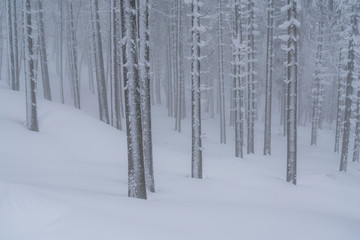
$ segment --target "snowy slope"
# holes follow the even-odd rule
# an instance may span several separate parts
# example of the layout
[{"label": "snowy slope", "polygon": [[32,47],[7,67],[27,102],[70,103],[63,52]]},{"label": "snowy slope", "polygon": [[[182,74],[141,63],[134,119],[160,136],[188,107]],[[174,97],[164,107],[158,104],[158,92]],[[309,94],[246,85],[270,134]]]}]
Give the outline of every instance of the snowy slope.
[{"label": "snowy slope", "polygon": [[204,140],[204,180],[190,179],[190,126],[188,121],[183,122],[184,133],[173,132],[174,121],[166,116],[166,109],[153,107],[154,162],[157,193],[149,195],[147,201],[127,198],[127,164],[126,141],[124,133],[113,129],[87,114],[69,107],[40,100],[39,105],[40,133],[29,132],[24,126],[25,118],[24,94],[1,88],[0,96],[0,240],[62,240],[175,239],[235,239],[253,239],[360,240],[360,165],[349,163],[347,174],[338,172],[339,156],[333,153],[333,132],[321,131],[318,147],[309,147],[309,129],[299,128],[298,187],[285,182],[285,139],[273,130],[273,157],[261,156],[263,134],[261,122],[258,126],[256,156],[246,156],[243,160],[234,158],[232,127],[228,127],[228,144],[220,146],[218,135],[218,121],[204,120],[203,129],[207,136]]}]

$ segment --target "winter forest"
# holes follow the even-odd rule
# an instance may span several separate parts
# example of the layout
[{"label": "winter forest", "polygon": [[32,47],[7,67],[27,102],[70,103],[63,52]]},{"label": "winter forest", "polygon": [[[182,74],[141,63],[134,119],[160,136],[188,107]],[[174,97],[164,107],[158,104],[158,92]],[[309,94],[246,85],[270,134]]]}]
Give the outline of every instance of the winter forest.
[{"label": "winter forest", "polygon": [[38,240],[123,239],[228,239],[360,240],[360,0],[0,0],[0,239]]}]

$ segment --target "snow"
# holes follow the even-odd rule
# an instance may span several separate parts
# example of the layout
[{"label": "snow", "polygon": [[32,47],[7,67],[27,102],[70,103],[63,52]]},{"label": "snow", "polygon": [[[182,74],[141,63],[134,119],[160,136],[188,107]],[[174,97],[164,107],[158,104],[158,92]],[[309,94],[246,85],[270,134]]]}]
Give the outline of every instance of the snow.
[{"label": "snow", "polygon": [[232,127],[227,127],[228,144],[218,144],[219,129],[217,120],[202,121],[203,132],[208,136],[203,141],[203,166],[204,180],[190,179],[191,163],[191,127],[190,118],[183,121],[183,132],[179,133],[173,130],[173,119],[167,117],[167,109],[157,106],[153,106],[154,169],[157,192],[149,194],[146,201],[127,197],[127,155],[125,134],[82,112],[73,108],[39,99],[38,106],[40,132],[29,132],[25,126],[25,93],[11,91],[1,86],[0,96],[0,240],[58,240],[173,239],[228,239],[239,239],[346,240],[360,240],[360,165],[349,162],[347,174],[338,172],[339,155],[333,153],[334,133],[328,130],[319,131],[318,147],[310,147],[310,128],[298,127],[298,186],[285,182],[286,166],[286,138],[281,136],[277,122],[273,121],[272,156],[262,157],[263,131],[263,122],[257,122],[255,137],[255,155],[244,155],[244,159],[235,159],[234,154],[234,131]]}]

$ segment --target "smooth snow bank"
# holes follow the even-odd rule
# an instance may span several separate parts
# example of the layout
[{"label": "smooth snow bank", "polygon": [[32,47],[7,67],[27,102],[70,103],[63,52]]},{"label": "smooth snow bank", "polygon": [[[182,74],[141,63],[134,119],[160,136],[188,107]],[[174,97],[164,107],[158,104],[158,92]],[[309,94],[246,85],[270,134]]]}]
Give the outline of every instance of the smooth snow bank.
[{"label": "smooth snow bank", "polygon": [[[40,133],[29,132],[25,126],[25,99],[21,93],[0,88],[0,240],[62,240],[175,239],[215,239],[243,239],[356,240],[360,240],[360,169],[358,164],[349,163],[349,172],[338,173],[338,155],[332,153],[333,139],[332,132],[322,131],[319,139],[320,145],[316,148],[308,146],[309,129],[299,129],[298,187],[285,182],[285,138],[273,134],[273,157],[247,156],[243,160],[234,158],[232,128],[228,127],[228,145],[218,145],[218,125],[217,121],[207,120],[202,124],[207,137],[204,141],[204,180],[190,179],[190,126],[188,121],[183,122],[184,133],[173,132],[174,121],[166,116],[166,109],[154,107],[153,122],[156,193],[149,195],[148,201],[127,198],[127,164],[126,141],[124,133],[116,130],[78,110],[45,101],[39,101]],[[263,133],[259,130],[256,134],[257,140],[256,151],[260,153]]]}]

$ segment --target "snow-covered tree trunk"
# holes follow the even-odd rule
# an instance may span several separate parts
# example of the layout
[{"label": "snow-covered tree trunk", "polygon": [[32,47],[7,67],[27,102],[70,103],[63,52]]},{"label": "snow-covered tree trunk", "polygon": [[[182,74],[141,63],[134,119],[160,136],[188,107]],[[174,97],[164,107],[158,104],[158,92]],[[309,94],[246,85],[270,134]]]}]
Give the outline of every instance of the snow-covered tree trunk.
[{"label": "snow-covered tree trunk", "polygon": [[234,85],[235,107],[234,105],[235,111],[235,156],[243,158],[243,118],[244,120],[243,114],[244,96],[243,98],[244,92],[244,88],[242,72],[243,68],[243,62],[242,55],[243,47],[242,24],[242,13],[241,15],[242,7],[240,1],[235,1],[234,4],[235,11],[234,22],[235,20],[234,29],[235,34],[233,37],[233,49],[235,49],[233,54],[235,55],[234,62]]},{"label": "snow-covered tree trunk", "polygon": [[108,124],[110,123],[109,118],[109,113],[107,99],[107,93],[105,81],[105,72],[103,56],[102,41],[101,35],[100,24],[99,11],[98,0],[91,0],[91,7],[92,13],[95,19],[93,23],[93,28],[95,39],[95,51],[96,61],[95,61],[97,68],[97,78],[98,98],[99,110],[100,120]]},{"label": "snow-covered tree trunk", "polygon": [[184,102],[184,87],[183,68],[182,37],[183,32],[182,31],[183,28],[182,23],[182,0],[177,0],[176,21],[176,77],[176,89],[175,102],[176,108],[175,106],[176,114],[175,129],[179,132],[181,132],[181,121],[184,117],[184,107],[185,109]]},{"label": "snow-covered tree trunk", "polygon": [[18,46],[17,25],[16,2],[15,0],[8,0],[6,1],[7,13],[7,17],[8,23],[7,21],[8,31],[8,43],[9,63],[8,61],[9,70],[10,86],[12,90],[18,90],[20,89],[19,82],[19,73],[18,50]]},{"label": "snow-covered tree trunk", "polygon": [[78,70],[78,58],[77,45],[75,25],[73,11],[73,5],[71,1],[68,1],[67,4],[67,22],[67,29],[68,49],[69,67],[71,80],[70,78],[70,83],[74,101],[74,106],[79,109],[81,108],[80,99],[79,73]]},{"label": "snow-covered tree trunk", "polygon": [[149,31],[149,9],[150,7],[149,0],[145,0],[140,3],[140,58],[139,62],[140,68],[140,72],[141,80],[140,78],[141,106],[142,134],[143,138],[143,151],[145,171],[146,188],[151,192],[155,192],[154,176],[153,171],[152,139],[151,122],[151,110],[150,87],[150,60]]},{"label": "snow-covered tree trunk", "polygon": [[65,102],[64,92],[64,88],[63,69],[63,28],[63,20],[64,22],[63,13],[63,1],[61,1],[59,2],[60,6],[60,30],[59,28],[60,33],[60,37],[59,42],[60,40],[59,49],[60,47],[59,53],[60,70],[59,68],[60,75],[60,93],[61,103],[64,104]]},{"label": "snow-covered tree trunk", "polygon": [[287,11],[287,20],[282,26],[287,29],[287,49],[286,47],[287,55],[287,123],[287,176],[286,180],[291,183],[296,184],[297,178],[297,172],[296,168],[297,162],[297,115],[297,73],[298,66],[297,59],[298,59],[297,52],[297,46],[298,32],[297,28],[301,25],[297,20],[297,0],[287,0],[287,5],[283,6],[283,11]]},{"label": "snow-covered tree trunk", "polygon": [[45,34],[45,30],[43,18],[43,11],[42,0],[38,0],[36,1],[37,7],[37,12],[38,10],[37,18],[39,41],[39,47],[40,59],[42,78],[43,90],[44,94],[44,98],[50,101],[52,100],[51,93],[51,89],[49,75],[48,67],[47,54],[46,45]]},{"label": "snow-covered tree trunk", "polygon": [[200,7],[203,4],[198,0],[192,0],[191,7],[191,24],[192,22],[191,35],[192,42],[191,49],[191,67],[192,89],[191,87],[192,97],[192,138],[192,172],[191,174],[192,178],[202,179],[202,157],[201,124],[201,112],[200,79],[200,61],[201,57],[200,52],[201,43],[200,38],[200,33],[203,27],[200,24]]},{"label": "snow-covered tree trunk", "polygon": [[[353,158],[353,162],[357,162],[359,161],[360,145],[360,90],[358,85],[357,89],[356,104],[356,108],[355,117],[356,121],[355,126],[355,136],[354,143]],[[356,81],[360,81],[360,77],[359,79]]]},{"label": "snow-covered tree trunk", "polygon": [[136,0],[120,0],[121,5],[120,6],[124,11],[125,28],[126,34],[125,33],[126,49],[125,64],[127,71],[125,82],[125,107],[127,131],[128,157],[128,196],[136,198],[147,199],[146,190],[145,175],[143,153],[143,143],[142,130],[141,109],[140,80],[138,65],[137,33],[136,16]]},{"label": "snow-covered tree trunk", "polygon": [[[320,115],[322,100],[321,92],[322,86],[321,87],[323,72],[322,74],[323,62],[323,38],[324,40],[323,33],[323,21],[322,16],[318,24],[318,37],[316,57],[315,70],[312,92],[312,122],[311,141],[311,145],[316,145],[317,143],[318,130],[320,122]],[[320,5],[322,7],[321,2]]]},{"label": "snow-covered tree trunk", "polygon": [[34,76],[34,69],[33,50],[34,46],[33,45],[32,33],[33,31],[32,27],[31,12],[32,11],[31,6],[31,0],[23,0],[24,27],[25,59],[25,75],[26,97],[26,106],[27,128],[30,130],[35,131],[39,131],[37,113],[36,88],[36,80]]},{"label": "snow-covered tree trunk", "polygon": [[265,106],[265,121],[264,142],[264,155],[271,155],[271,120],[272,98],[272,88],[273,54],[273,15],[274,9],[273,4],[273,0],[268,0],[267,11],[268,16],[267,17],[267,41],[266,64],[266,84],[265,89],[266,87]]},{"label": "snow-covered tree trunk", "polygon": [[341,156],[340,167],[340,171],[347,171],[347,163],[349,142],[350,132],[350,120],[352,112],[351,108],[352,104],[352,95],[353,89],[352,84],[354,80],[355,70],[355,52],[357,41],[359,41],[358,37],[359,35],[358,23],[359,19],[360,4],[355,1],[352,3],[347,3],[347,7],[350,8],[349,18],[349,22],[347,27],[345,30],[346,36],[348,43],[348,48],[347,65],[346,72],[347,70],[346,85],[346,98],[345,102],[344,123],[344,130],[343,135]]},{"label": "snow-covered tree trunk", "polygon": [[344,93],[343,88],[342,69],[343,54],[342,53],[342,48],[341,46],[339,53],[338,72],[337,92],[337,105],[336,124],[335,143],[334,152],[339,152],[340,139],[341,131],[343,123],[343,104],[342,98]]},{"label": "snow-covered tree trunk", "polygon": [[225,88],[224,77],[223,48],[223,8],[222,4],[223,4],[222,0],[219,0],[218,11],[219,11],[218,16],[218,53],[219,75],[218,85],[219,91],[219,96],[220,118],[220,143],[222,144],[226,144],[226,130],[225,109]]},{"label": "snow-covered tree trunk", "polygon": [[248,24],[247,28],[248,32],[248,60],[247,64],[248,74],[248,86],[247,121],[247,154],[254,154],[254,140],[255,110],[256,106],[255,97],[255,70],[254,68],[255,64],[254,33],[254,29],[255,25],[254,20],[254,0],[248,0]]},{"label": "snow-covered tree trunk", "polygon": [[167,83],[167,93],[168,111],[168,115],[169,117],[173,117],[174,108],[173,91],[173,59],[171,45],[171,28],[169,25],[171,24],[169,20],[168,26],[168,30],[167,41],[168,39],[167,48],[167,78],[168,76]]},{"label": "snow-covered tree trunk", "polygon": [[116,15],[117,7],[117,0],[111,0],[110,11],[110,57],[111,85],[111,125],[120,130],[122,130],[120,111],[120,105],[121,101],[120,96],[120,92],[121,88],[120,87],[121,81],[119,71],[119,65],[118,61],[119,59],[117,45],[117,24],[118,24]]}]

